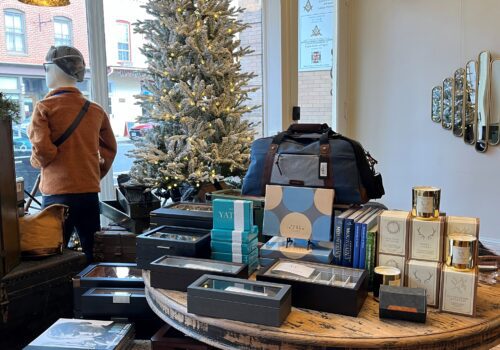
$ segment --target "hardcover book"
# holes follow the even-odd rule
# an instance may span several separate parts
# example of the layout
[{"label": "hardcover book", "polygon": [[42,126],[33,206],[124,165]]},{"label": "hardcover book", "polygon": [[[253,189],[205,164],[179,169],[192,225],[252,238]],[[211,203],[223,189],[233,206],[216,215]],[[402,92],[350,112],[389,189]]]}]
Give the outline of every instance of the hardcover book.
[{"label": "hardcover book", "polygon": [[332,217],[334,197],[334,189],[329,189],[302,187],[271,185],[266,185],[266,197],[264,213],[263,233],[266,235],[308,240],[325,241],[331,241],[331,233]]},{"label": "hardcover book", "polygon": [[358,268],[365,269],[366,267],[366,250],[368,231],[372,229],[373,227],[377,225],[378,220],[378,216],[380,215],[381,210],[375,210],[370,213],[368,217],[359,224],[360,228],[359,227],[360,234],[359,243],[359,254],[356,244],[357,240],[355,236],[355,261],[357,252],[359,255],[359,260],[357,266],[353,266]]},{"label": "hardcover book", "polygon": [[133,325],[128,323],[116,323],[112,321],[82,320],[60,318],[43,333],[26,347],[25,350],[106,350],[125,349],[133,338]]},{"label": "hardcover book", "polygon": [[355,223],[361,218],[368,212],[369,212],[373,209],[369,207],[364,207],[353,213],[345,219],[344,224],[344,235],[342,252],[342,266],[353,267],[354,238],[355,232]]},{"label": "hardcover book", "polygon": [[378,223],[372,229],[367,230],[366,241],[366,256],[365,261],[366,268],[368,275],[367,277],[368,281],[368,291],[372,291],[373,289],[374,269],[376,261],[377,243],[378,227]]},{"label": "hardcover book", "polygon": [[337,265],[341,265],[342,261],[343,251],[342,252],[343,247],[344,229],[344,224],[345,218],[349,216],[357,210],[357,208],[353,208],[347,210],[336,216],[335,215],[334,221],[333,240],[334,244],[333,259],[333,264]]}]

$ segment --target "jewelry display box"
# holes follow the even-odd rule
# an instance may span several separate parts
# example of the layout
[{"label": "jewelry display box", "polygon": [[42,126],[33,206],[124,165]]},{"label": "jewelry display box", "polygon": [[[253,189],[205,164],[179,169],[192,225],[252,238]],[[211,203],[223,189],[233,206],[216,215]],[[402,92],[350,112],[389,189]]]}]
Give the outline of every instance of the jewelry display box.
[{"label": "jewelry display box", "polygon": [[160,226],[137,236],[137,267],[149,270],[151,267],[151,262],[165,255],[205,258],[210,257],[210,230],[195,228],[168,226]]},{"label": "jewelry display box", "polygon": [[142,272],[135,263],[100,263],[96,264],[91,264],[73,278],[73,286],[74,308],[75,317],[82,317],[82,297],[84,293],[93,288],[137,288],[144,289],[144,282],[142,276]]},{"label": "jewelry display box", "polygon": [[209,203],[188,203],[181,202],[179,203],[174,203],[164,208],[160,208],[150,212],[151,224],[151,228],[153,228],[164,225],[170,226],[193,227],[193,228],[212,229],[213,224],[212,205]]},{"label": "jewelry display box", "polygon": [[130,318],[149,319],[154,317],[154,313],[148,305],[146,300],[144,288],[107,288],[101,287],[90,289],[83,294],[81,298],[81,314],[83,318],[102,317],[123,317]]},{"label": "jewelry display box", "polygon": [[205,316],[279,327],[291,311],[291,286],[283,284],[255,281],[212,275],[204,275],[188,286],[187,299],[187,312]]},{"label": "jewelry display box", "polygon": [[285,283],[291,285],[293,294],[292,305],[297,307],[357,317],[367,295],[367,274],[365,270],[301,261],[279,259],[257,273],[257,280],[278,283]]},{"label": "jewelry display box", "polygon": [[409,321],[425,323],[426,319],[427,306],[426,297],[426,290],[422,288],[412,288],[384,285],[380,285],[379,304],[379,317],[382,318],[397,319]]},{"label": "jewelry display box", "polygon": [[245,264],[210,260],[176,256],[164,256],[151,263],[150,281],[152,287],[186,292],[188,286],[203,275],[209,273],[215,275],[244,278],[248,278],[248,266]]}]

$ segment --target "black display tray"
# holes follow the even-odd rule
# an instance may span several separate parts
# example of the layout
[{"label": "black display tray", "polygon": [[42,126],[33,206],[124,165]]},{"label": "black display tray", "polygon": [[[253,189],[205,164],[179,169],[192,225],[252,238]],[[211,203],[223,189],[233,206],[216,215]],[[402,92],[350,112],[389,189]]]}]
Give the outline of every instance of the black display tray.
[{"label": "black display tray", "polygon": [[194,228],[211,229],[213,224],[212,211],[212,205],[209,203],[198,203],[180,202],[178,203],[174,203],[164,208],[160,208],[155,210],[150,213],[151,221],[151,226],[152,228],[163,225],[172,226],[190,227]]},{"label": "black display tray", "polygon": [[115,201],[100,201],[100,213],[109,219],[114,223],[125,228],[130,231],[136,234],[139,234],[145,231],[149,227],[150,223],[150,219],[149,217],[134,219],[127,215],[122,207],[118,201],[114,200]]},{"label": "black display tray", "polygon": [[289,285],[241,279],[212,275],[204,275],[188,286],[187,299],[187,312],[207,316],[279,327],[291,311],[291,289]]},{"label": "black display tray", "polygon": [[[248,278],[248,266],[245,264],[204,259],[200,259],[187,257],[171,256],[164,256],[151,263],[150,281],[152,287],[181,291],[186,292],[189,285],[203,275],[209,273],[215,275],[233,277]],[[215,269],[221,269],[218,271]]]},{"label": "black display tray", "polygon": [[171,226],[160,226],[137,236],[137,267],[148,270],[152,267],[149,263],[165,255],[205,258],[210,257],[210,230],[194,228]]},{"label": "black display tray", "polygon": [[[267,266],[257,272],[256,279],[259,281],[267,281],[277,283],[285,283],[291,285],[293,296],[292,305],[297,307],[352,316],[356,317],[362,307],[367,295],[367,271],[340,266],[285,259],[277,259],[274,263]],[[281,273],[271,275],[270,271],[276,268],[281,263],[290,263],[317,269],[317,274],[309,278],[297,277],[293,274]],[[350,272],[355,277],[349,287],[341,287],[348,284],[342,280],[348,281]],[[328,281],[333,281],[339,285],[328,284]],[[333,276],[336,274],[342,277],[338,280]]]}]

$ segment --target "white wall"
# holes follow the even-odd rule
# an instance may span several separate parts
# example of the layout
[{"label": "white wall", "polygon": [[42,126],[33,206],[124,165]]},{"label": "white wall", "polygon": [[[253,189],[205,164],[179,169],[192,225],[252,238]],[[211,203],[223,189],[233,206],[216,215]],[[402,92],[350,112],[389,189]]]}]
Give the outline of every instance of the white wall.
[{"label": "white wall", "polygon": [[137,100],[134,96],[140,94],[141,90],[140,79],[125,78],[117,77],[115,73],[108,77],[109,80],[112,84],[112,88],[110,92],[110,96],[112,109],[112,113],[110,115],[111,124],[115,135],[122,136],[124,135],[125,125],[126,122],[136,122],[136,118],[142,115],[142,110],[140,106],[136,104]]},{"label": "white wall", "polygon": [[439,84],[470,59],[476,59],[481,50],[490,50],[494,58],[500,58],[500,0],[351,0],[350,5],[350,55],[349,104],[349,134],[360,141],[380,161],[378,168],[383,175],[386,193],[382,200],[389,208],[411,209],[411,188],[416,185],[432,185],[442,188],[441,210],[451,215],[476,216],[481,219],[481,240],[500,240],[500,147],[491,147],[486,154],[479,154],[470,146],[430,120],[430,99],[432,87]]}]

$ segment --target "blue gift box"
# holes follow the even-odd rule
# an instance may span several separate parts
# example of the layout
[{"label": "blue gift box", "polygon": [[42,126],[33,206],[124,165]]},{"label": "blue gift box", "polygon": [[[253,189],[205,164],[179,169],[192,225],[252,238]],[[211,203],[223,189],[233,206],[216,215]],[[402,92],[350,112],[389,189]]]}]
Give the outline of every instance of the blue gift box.
[{"label": "blue gift box", "polygon": [[216,252],[212,252],[211,257],[214,260],[219,260],[223,261],[232,262],[244,263],[250,266],[256,264],[258,264],[258,248],[248,254],[224,253]]},{"label": "blue gift box", "polygon": [[257,249],[258,243],[257,237],[247,243],[234,243],[226,241],[211,240],[211,248],[212,252],[244,254],[248,254]]},{"label": "blue gift box", "polygon": [[308,240],[293,239],[293,241],[287,245],[287,238],[281,237],[273,237],[265,244],[260,249],[260,256],[263,258],[273,258],[271,259],[283,258],[307,261],[325,263],[331,263],[333,256],[333,242],[317,242],[311,241],[308,248]]},{"label": "blue gift box", "polygon": [[334,189],[329,189],[302,187],[267,185],[266,190],[263,227],[263,235],[278,236],[299,239],[321,241],[331,241],[332,214],[333,210],[334,194]]},{"label": "blue gift box", "polygon": [[212,201],[213,207],[213,229],[221,229],[243,231],[248,231],[252,230],[253,224],[253,204],[251,201],[243,200],[215,199]]},{"label": "blue gift box", "polygon": [[225,229],[212,229],[211,234],[211,238],[212,240],[229,242],[234,243],[240,243],[247,244],[258,237],[258,226],[254,225],[250,231],[227,230]]}]

